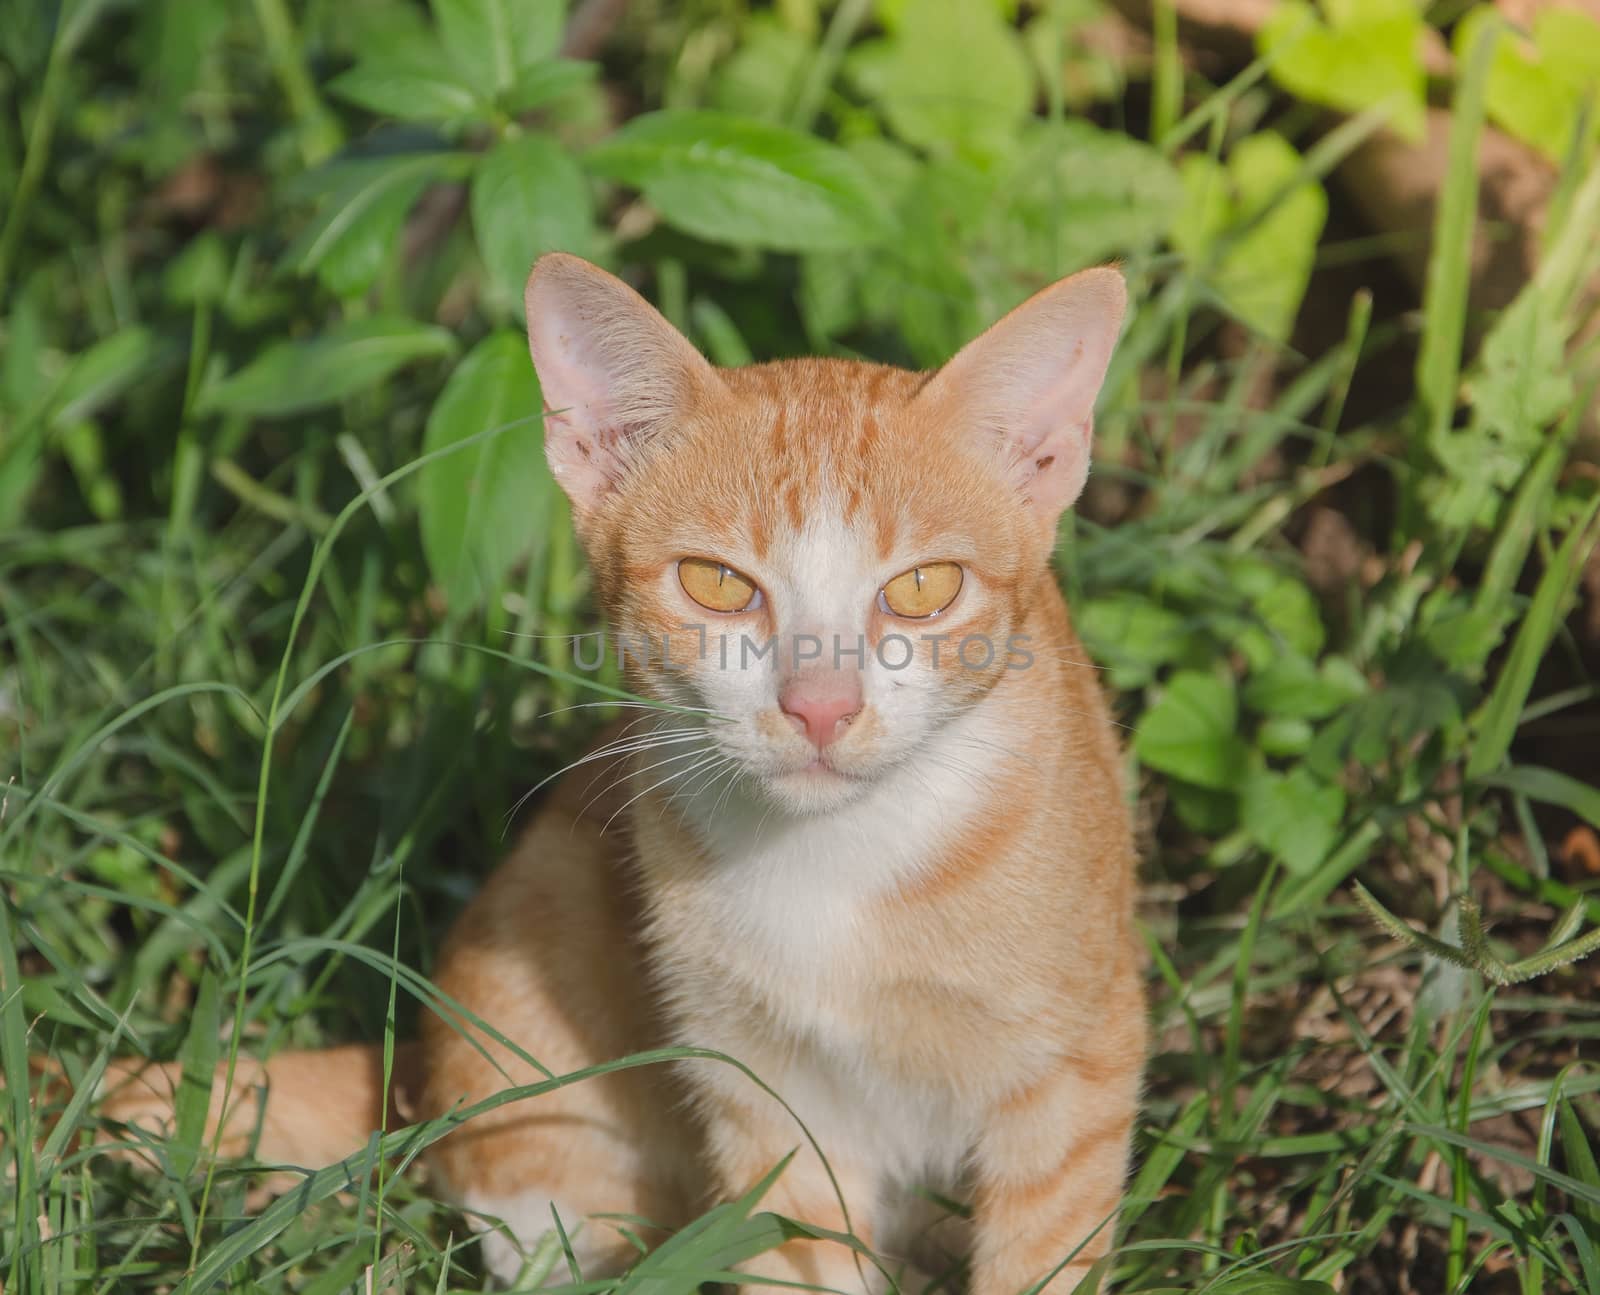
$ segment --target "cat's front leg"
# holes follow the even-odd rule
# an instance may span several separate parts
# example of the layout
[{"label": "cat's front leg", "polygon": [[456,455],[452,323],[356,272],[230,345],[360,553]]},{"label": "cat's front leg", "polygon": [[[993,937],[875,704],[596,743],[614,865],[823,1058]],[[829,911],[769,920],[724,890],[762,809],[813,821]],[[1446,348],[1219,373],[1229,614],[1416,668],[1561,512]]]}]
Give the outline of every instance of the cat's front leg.
[{"label": "cat's front leg", "polygon": [[1018,1295],[1057,1271],[1048,1284],[1051,1295],[1070,1293],[1112,1245],[1116,1212],[1123,1189],[1143,1056],[1141,1047],[1100,1050],[1086,1057],[1061,1059],[1048,1073],[1021,1089],[990,1113],[980,1137],[977,1156],[972,1295]]},{"label": "cat's front leg", "polygon": [[[791,1115],[772,1098],[747,1084],[718,1086],[702,1094],[701,1109],[707,1135],[706,1144],[722,1199],[733,1199],[745,1193],[792,1150],[795,1154],[756,1208],[831,1231],[853,1234],[869,1247],[872,1243],[871,1211],[877,1187],[870,1167],[847,1148],[829,1146],[826,1167]],[[792,1240],[739,1266],[741,1271],[761,1278],[813,1286],[854,1295],[883,1287],[871,1263],[847,1245],[824,1239]]]}]

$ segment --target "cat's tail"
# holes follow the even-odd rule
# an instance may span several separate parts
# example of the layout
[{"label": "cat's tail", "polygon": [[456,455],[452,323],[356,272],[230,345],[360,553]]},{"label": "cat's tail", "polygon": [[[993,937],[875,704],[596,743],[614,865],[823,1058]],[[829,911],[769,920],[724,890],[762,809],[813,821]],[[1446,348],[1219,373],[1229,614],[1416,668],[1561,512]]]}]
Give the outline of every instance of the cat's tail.
[{"label": "cat's tail", "polygon": [[[402,1128],[420,1077],[417,1044],[396,1044],[389,1082],[385,1083],[382,1045],[349,1045],[320,1050],[283,1051],[264,1063],[240,1055],[235,1066],[231,1093],[225,1103],[226,1063],[219,1063],[213,1078],[203,1148],[209,1149],[221,1127],[218,1155],[225,1159],[250,1158],[261,1164],[314,1170],[332,1164],[364,1147],[373,1130]],[[183,1081],[182,1064],[121,1060],[110,1063],[99,1087],[99,1112],[112,1126],[101,1136],[115,1147],[110,1153],[154,1165],[161,1141],[176,1132],[176,1106]]]}]

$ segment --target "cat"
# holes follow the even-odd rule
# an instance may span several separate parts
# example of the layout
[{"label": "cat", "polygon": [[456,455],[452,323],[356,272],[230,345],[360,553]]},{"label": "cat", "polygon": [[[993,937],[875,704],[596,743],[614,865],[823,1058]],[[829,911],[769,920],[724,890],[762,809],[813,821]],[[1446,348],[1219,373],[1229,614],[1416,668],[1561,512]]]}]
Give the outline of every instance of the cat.
[{"label": "cat", "polygon": [[[456,922],[436,967],[439,989],[559,1075],[660,1045],[697,1045],[739,1059],[794,1111],[726,1062],[704,1059],[613,1072],[478,1116],[432,1149],[429,1171],[442,1192],[483,1219],[486,1266],[510,1281],[556,1209],[567,1227],[604,1212],[679,1225],[715,1199],[741,1195],[792,1150],[796,1152],[760,1206],[897,1254],[923,1184],[969,1200],[972,1295],[1014,1295],[1047,1278],[1069,1291],[1111,1247],[1146,1049],[1140,956],[1132,919],[1135,861],[1114,725],[1049,566],[1061,518],[1088,474],[1094,404],[1122,323],[1126,291],[1117,269],[1092,268],[1038,292],[930,374],[841,359],[802,359],[718,370],[623,281],[571,255],[548,254],[534,266],[525,293],[531,355],[543,393],[547,462],[568,497],[608,623],[624,644],[630,686],[664,707],[639,711],[568,772],[522,840]],[[225,1152],[306,1165],[327,1164],[362,1146],[385,1100],[376,1048],[281,1055],[241,1069]],[[464,1020],[430,1014],[397,1065],[417,1117],[430,1117],[544,1075]],[[748,1274],[855,1292],[882,1282],[849,1245],[828,1237],[791,1240],[743,1265]],[[125,1066],[115,1074],[107,1115],[138,1121],[169,1107],[176,1069]],[[617,1229],[593,1218],[572,1239],[585,1277],[621,1269],[637,1252]],[[265,1114],[241,1095],[265,1083]]]}]

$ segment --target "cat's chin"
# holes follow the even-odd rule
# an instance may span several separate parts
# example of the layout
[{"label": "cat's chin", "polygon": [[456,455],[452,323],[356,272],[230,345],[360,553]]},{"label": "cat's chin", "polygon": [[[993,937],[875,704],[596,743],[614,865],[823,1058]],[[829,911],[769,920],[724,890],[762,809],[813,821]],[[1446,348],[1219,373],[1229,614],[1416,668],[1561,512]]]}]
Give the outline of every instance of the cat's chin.
[{"label": "cat's chin", "polygon": [[794,814],[807,815],[826,813],[840,808],[864,795],[871,784],[868,778],[843,773],[819,760],[813,760],[810,764],[791,771],[769,775],[763,781],[767,796],[780,808]]}]

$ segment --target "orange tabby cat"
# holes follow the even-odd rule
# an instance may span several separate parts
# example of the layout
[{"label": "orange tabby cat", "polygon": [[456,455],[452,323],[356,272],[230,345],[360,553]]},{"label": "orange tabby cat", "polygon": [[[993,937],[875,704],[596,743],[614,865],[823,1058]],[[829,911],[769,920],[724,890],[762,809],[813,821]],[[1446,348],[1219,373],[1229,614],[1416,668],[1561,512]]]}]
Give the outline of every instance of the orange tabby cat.
[{"label": "orange tabby cat", "polygon": [[[659,702],[568,774],[517,849],[460,918],[439,960],[438,987],[559,1074],[656,1046],[687,1043],[738,1057],[787,1101],[794,1115],[734,1066],[708,1061],[625,1070],[495,1110],[443,1140],[430,1163],[444,1190],[467,1208],[505,1223],[483,1237],[489,1266],[508,1279],[557,1209],[568,1226],[595,1213],[629,1213],[675,1225],[716,1196],[739,1195],[796,1146],[801,1147],[762,1206],[898,1254],[919,1184],[970,1198],[974,1295],[1015,1295],[1053,1272],[1067,1291],[1110,1246],[1144,1055],[1145,1031],[1132,911],[1133,861],[1117,740],[1049,567],[1059,519],[1088,473],[1093,406],[1123,317],[1124,287],[1116,270],[1092,269],[1039,292],[931,375],[834,359],[715,369],[624,283],[572,256],[548,255],[536,265],[526,289],[531,352],[545,397],[548,462],[569,497],[609,623],[626,645],[631,686]],[[360,1146],[383,1112],[373,1052],[344,1049],[274,1058],[260,1158],[328,1163]],[[412,1053],[421,1117],[543,1076],[460,1022],[429,1018]],[[845,1244],[795,1240],[747,1265],[754,1274],[855,1291],[876,1279]],[[160,1109],[169,1068],[122,1075],[109,1112],[126,1119]],[[574,1240],[588,1276],[634,1253],[609,1224],[591,1219]],[[832,1178],[799,1128],[797,1115],[825,1153]]]}]

